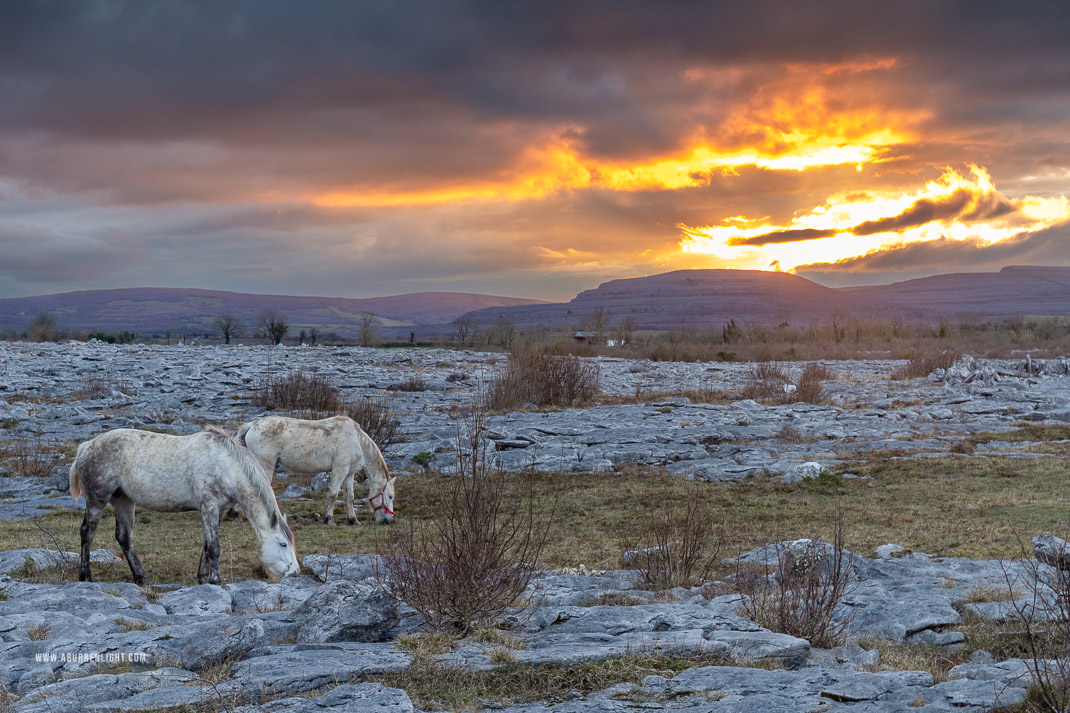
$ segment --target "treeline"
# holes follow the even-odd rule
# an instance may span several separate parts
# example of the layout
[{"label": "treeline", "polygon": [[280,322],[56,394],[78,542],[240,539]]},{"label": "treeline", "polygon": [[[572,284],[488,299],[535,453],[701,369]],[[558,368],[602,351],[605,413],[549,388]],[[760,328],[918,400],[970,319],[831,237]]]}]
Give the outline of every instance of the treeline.
[{"label": "treeline", "polygon": [[971,315],[943,318],[931,323],[911,323],[901,319],[849,319],[836,315],[821,323],[765,325],[730,321],[714,329],[644,330],[631,318],[616,319],[608,310],[601,310],[568,328],[519,328],[504,318],[484,324],[464,314],[433,338],[417,340],[415,332],[392,337],[385,335],[378,316],[363,314],[352,337],[313,327],[293,328],[281,313],[268,309],[251,325],[227,313],[214,318],[211,331],[141,334],[73,331],[65,329],[54,313],[38,313],[23,332],[9,331],[3,338],[36,342],[96,339],[110,343],[229,343],[242,337],[263,344],[384,347],[431,346],[505,352],[531,345],[562,355],[607,356],[658,361],[810,361],[824,359],[911,358],[920,353],[952,351],[996,358],[1025,350],[1037,356],[1063,356],[1070,352],[1070,318],[1061,316],[1017,317],[999,321],[983,320]]}]

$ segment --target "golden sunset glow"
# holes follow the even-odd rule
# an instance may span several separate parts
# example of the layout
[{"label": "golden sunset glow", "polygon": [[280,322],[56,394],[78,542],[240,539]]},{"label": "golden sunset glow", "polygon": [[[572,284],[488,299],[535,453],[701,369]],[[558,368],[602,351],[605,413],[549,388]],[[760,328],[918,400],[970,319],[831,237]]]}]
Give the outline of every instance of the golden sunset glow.
[{"label": "golden sunset glow", "polygon": [[968,176],[949,168],[939,177],[914,193],[898,194],[853,191],[834,195],[823,204],[781,226],[760,220],[732,219],[730,225],[696,227],[679,225],[684,235],[680,245],[681,252],[711,255],[728,265],[758,269],[779,268],[787,271],[806,264],[843,260],[890,247],[945,238],[960,241],[971,240],[990,245],[1023,233],[1041,230],[1070,221],[1070,200],[1065,196],[1047,197],[1031,196],[1010,200],[998,192],[988,172],[982,167],[970,166]]},{"label": "golden sunset glow", "polygon": [[[538,145],[531,146],[518,157],[516,165],[492,179],[408,190],[403,187],[393,190],[355,188],[305,196],[311,202],[322,207],[386,207],[432,205],[469,201],[509,201],[536,200],[563,191],[592,189],[628,192],[690,188],[705,185],[709,173],[731,173],[746,166],[771,171],[803,171],[810,168],[846,165],[858,166],[883,161],[882,150],[913,140],[913,127],[926,116],[925,112],[888,110],[874,104],[874,98],[826,85],[831,75],[886,70],[894,66],[894,61],[882,60],[855,66],[816,66],[788,68],[786,74],[762,89],[748,103],[728,113],[716,127],[698,126],[691,129],[690,147],[686,151],[629,162],[613,161],[586,153],[582,145],[586,129],[579,125],[562,126]],[[686,82],[732,83],[734,74],[716,73],[716,80],[696,69],[685,73]]]},{"label": "golden sunset glow", "polygon": [[[226,7],[83,0],[64,12],[0,12],[18,42],[9,49],[0,120],[0,295],[26,295],[156,282],[229,290],[353,296],[443,289],[564,301],[609,279],[690,268],[786,269],[827,286],[878,284],[952,271],[995,271],[1006,265],[1070,265],[1070,87],[1065,80],[1067,10],[1063,5],[884,3],[861,9],[850,3],[662,3],[476,4],[461,14],[445,3],[311,3],[298,9],[275,0]],[[197,53],[174,53],[175,38],[197,37]]]}]

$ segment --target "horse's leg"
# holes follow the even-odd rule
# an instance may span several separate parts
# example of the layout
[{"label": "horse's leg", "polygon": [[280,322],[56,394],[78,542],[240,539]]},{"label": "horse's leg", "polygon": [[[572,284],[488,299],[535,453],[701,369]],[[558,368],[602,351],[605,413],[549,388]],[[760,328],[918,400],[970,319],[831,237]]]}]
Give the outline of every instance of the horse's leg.
[{"label": "horse's leg", "polygon": [[141,563],[137,554],[132,546],[132,540],[135,512],[135,505],[133,501],[125,497],[111,499],[115,514],[116,521],[115,532],[115,537],[121,548],[131,570],[135,584],[144,585],[148,579],[147,573]]},{"label": "horse's leg", "polygon": [[92,503],[87,495],[86,509],[80,531],[81,539],[81,558],[79,576],[79,581],[93,581],[90,566],[90,557],[91,545],[103,511],[107,504]]},{"label": "horse's leg", "polygon": [[340,489],[347,474],[346,469],[339,467],[335,467],[331,472],[330,480],[324,515],[324,520],[325,524],[331,525],[335,524],[333,516],[337,498]]},{"label": "horse's leg", "polygon": [[219,585],[221,581],[219,573],[219,555],[220,549],[219,545],[218,532],[220,517],[220,509],[218,504],[202,504],[200,512],[204,529],[204,538],[202,554],[198,571],[198,584],[206,583]]},{"label": "horse's leg", "polygon": [[348,525],[357,525],[357,520],[354,508],[354,484],[355,474],[351,472],[346,475],[343,485],[345,492],[345,502],[347,518]]}]

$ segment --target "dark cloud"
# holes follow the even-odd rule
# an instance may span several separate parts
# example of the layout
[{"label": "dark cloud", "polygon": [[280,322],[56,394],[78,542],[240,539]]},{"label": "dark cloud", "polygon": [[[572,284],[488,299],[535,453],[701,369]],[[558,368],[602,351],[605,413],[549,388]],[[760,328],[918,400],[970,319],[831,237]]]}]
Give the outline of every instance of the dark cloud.
[{"label": "dark cloud", "polygon": [[760,246],[811,240],[831,237],[843,231],[829,229],[790,229],[749,237],[730,238],[726,244],[732,246]]},{"label": "dark cloud", "polygon": [[999,194],[981,194],[965,189],[959,189],[940,199],[923,198],[916,201],[907,209],[895,216],[864,222],[848,230],[855,236],[866,236],[887,232],[897,232],[921,226],[934,221],[956,219],[966,221],[989,220],[1005,215],[1016,210],[1016,206]]},{"label": "dark cloud", "polygon": [[945,238],[931,241],[910,243],[831,263],[818,263],[800,266],[795,270],[796,274],[832,286],[880,284],[939,273],[981,271],[995,271],[1009,265],[1070,265],[1070,226],[1064,225],[1030,234],[1026,233],[991,245],[978,240],[956,240]]}]

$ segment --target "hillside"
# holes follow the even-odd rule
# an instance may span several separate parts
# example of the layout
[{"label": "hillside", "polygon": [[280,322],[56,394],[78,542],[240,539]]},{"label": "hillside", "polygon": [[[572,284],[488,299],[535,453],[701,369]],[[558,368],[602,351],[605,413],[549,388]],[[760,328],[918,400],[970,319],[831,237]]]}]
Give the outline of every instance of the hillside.
[{"label": "hillside", "polygon": [[131,288],[75,292],[32,297],[0,299],[0,330],[23,329],[38,311],[55,312],[62,327],[87,331],[129,331],[142,334],[169,331],[185,333],[203,333],[212,331],[212,322],[219,315],[231,313],[248,326],[254,324],[261,313],[268,309],[280,311],[291,325],[291,331],[316,327],[322,331],[350,335],[356,334],[363,313],[375,314],[385,328],[405,328],[418,325],[442,325],[469,311],[491,307],[505,307],[535,303],[526,299],[463,293],[429,292],[361,299],[248,294],[198,289],[168,288]]},{"label": "hillside", "polygon": [[911,308],[924,307],[951,315],[974,314],[981,318],[999,318],[1015,315],[1070,315],[1070,267],[1008,266],[995,273],[959,273],[938,275],[899,282],[888,285],[843,288],[846,292]]},{"label": "hillside", "polygon": [[[520,326],[539,325],[560,328],[581,324],[585,317],[599,310],[608,310],[615,322],[631,316],[641,329],[671,329],[685,327],[696,329],[718,328],[729,321],[775,324],[785,322],[798,325],[816,321],[826,322],[835,312],[850,317],[867,317],[888,315],[889,305],[865,295],[851,294],[823,286],[792,274],[762,271],[712,269],[708,270],[683,270],[640,278],[614,280],[583,292],[567,303],[482,309],[471,314],[481,322],[488,323],[503,317]],[[908,318],[920,319],[927,316],[927,310],[902,306],[898,311]]]}]

